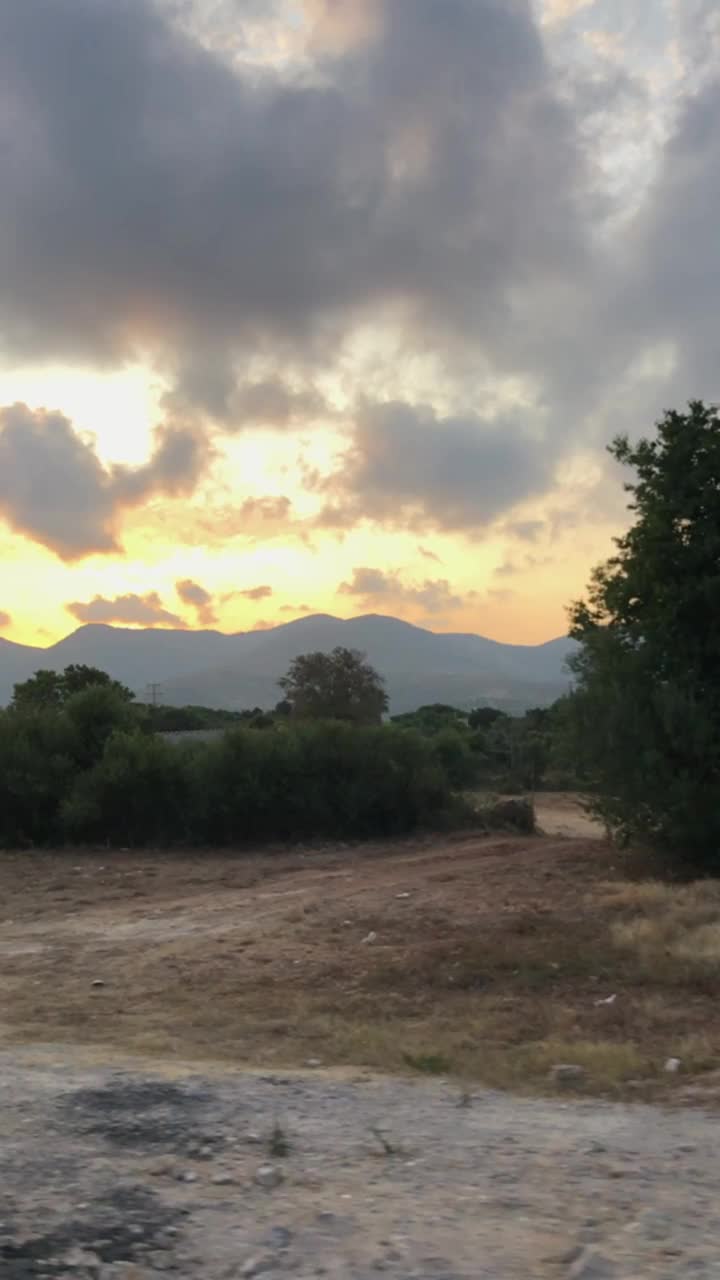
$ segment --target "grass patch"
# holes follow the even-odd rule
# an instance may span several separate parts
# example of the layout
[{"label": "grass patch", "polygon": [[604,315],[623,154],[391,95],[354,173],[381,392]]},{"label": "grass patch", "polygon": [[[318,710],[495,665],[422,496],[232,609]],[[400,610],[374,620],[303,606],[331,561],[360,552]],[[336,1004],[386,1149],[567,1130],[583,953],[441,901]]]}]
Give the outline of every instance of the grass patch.
[{"label": "grass patch", "polygon": [[447,1074],[452,1071],[452,1065],[448,1058],[441,1054],[433,1053],[423,1053],[415,1054],[404,1052],[403,1057],[404,1062],[415,1071],[424,1074],[440,1076]]}]

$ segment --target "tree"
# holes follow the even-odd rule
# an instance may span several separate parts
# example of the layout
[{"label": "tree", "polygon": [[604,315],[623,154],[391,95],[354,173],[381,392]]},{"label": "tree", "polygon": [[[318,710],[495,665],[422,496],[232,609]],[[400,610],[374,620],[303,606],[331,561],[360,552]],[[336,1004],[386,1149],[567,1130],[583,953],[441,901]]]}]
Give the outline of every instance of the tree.
[{"label": "tree", "polygon": [[367,725],[381,722],[383,713],[387,710],[388,702],[383,679],[360,652],[337,646],[331,653],[315,652],[294,658],[287,674],[278,683],[290,705],[292,715],[299,718],[334,719]]},{"label": "tree", "polygon": [[471,729],[485,729],[489,728],[498,720],[504,717],[505,713],[498,709],[490,706],[483,706],[474,709],[468,715],[468,724]]},{"label": "tree", "polygon": [[60,673],[44,669],[39,670],[29,679],[14,685],[13,706],[17,708],[44,707],[60,707],[75,694],[92,687],[101,686],[112,690],[125,701],[133,701],[134,695],[130,690],[100,669],[83,664],[71,664]]},{"label": "tree", "polygon": [[626,436],[618,436],[609,448],[612,455],[635,474],[626,486],[634,519],[627,533],[616,540],[616,553],[593,573],[587,599],[574,604],[570,611],[572,635],[582,646],[571,662],[577,681],[573,712],[596,793],[595,808],[612,830],[625,839],[648,840],[704,867],[720,869],[720,491],[720,421],[717,410],[696,401],[683,413],[668,411],[657,425],[657,436],[631,444]]}]

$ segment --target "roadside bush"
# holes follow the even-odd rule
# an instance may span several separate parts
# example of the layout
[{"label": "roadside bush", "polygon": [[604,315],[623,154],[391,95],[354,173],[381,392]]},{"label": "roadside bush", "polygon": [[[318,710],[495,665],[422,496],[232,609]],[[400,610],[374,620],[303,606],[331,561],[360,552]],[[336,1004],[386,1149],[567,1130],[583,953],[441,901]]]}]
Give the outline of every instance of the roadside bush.
[{"label": "roadside bush", "polygon": [[183,838],[188,834],[186,826],[187,773],[190,754],[161,740],[136,730],[132,732],[115,732],[106,741],[101,758],[88,770],[77,777],[73,789],[61,809],[63,829],[67,835],[79,840],[105,840],[112,844],[127,845],[151,843],[166,843]]},{"label": "roadside bush", "polygon": [[437,764],[428,745],[419,736],[388,727],[360,728],[333,721],[292,725],[259,735],[249,730],[236,730],[196,752],[190,782],[193,839],[221,845],[240,841],[307,838],[317,836],[358,838],[368,836],[398,834],[433,820],[452,807],[452,790],[449,778]]},{"label": "roadside bush", "polygon": [[337,721],[294,722],[289,719],[260,733],[252,726],[236,728],[211,741],[178,746],[151,732],[131,704],[118,699],[112,690],[98,685],[75,694],[61,707],[12,710],[0,714],[0,841],[6,845],[51,843],[66,839],[124,845],[185,843],[220,845],[315,838],[360,838],[397,835],[421,827],[453,820],[461,803],[454,793],[465,784],[465,772],[471,752],[453,731],[430,740],[413,731],[392,726],[356,726]]},{"label": "roadside bush", "polygon": [[466,788],[472,786],[479,774],[479,762],[478,757],[473,750],[467,734],[463,735],[451,728],[445,728],[432,739],[433,754],[455,788]]},{"label": "roadside bush", "polygon": [[44,707],[21,712],[11,710],[0,712],[0,842],[5,845],[23,845],[55,840],[61,836],[59,813],[61,801],[71,786],[76,772],[77,739],[73,727],[64,715]]}]

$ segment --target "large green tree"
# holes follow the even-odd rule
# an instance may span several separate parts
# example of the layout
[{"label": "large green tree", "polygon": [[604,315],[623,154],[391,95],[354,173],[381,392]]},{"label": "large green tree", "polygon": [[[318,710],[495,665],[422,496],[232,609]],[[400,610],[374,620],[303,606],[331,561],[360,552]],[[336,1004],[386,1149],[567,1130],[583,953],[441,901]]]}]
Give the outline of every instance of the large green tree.
[{"label": "large green tree", "polygon": [[14,689],[13,706],[24,709],[60,707],[76,694],[92,687],[101,686],[112,691],[125,701],[131,701],[134,697],[133,692],[102,670],[85,664],[71,664],[61,672],[44,669],[39,670],[26,681],[15,684]]},{"label": "large green tree", "polygon": [[293,660],[287,674],[278,681],[293,715],[300,718],[333,719],[368,725],[380,722],[389,704],[383,678],[366,660],[362,653],[338,646],[331,653],[315,652],[299,656]]},{"label": "large green tree", "polygon": [[596,792],[595,808],[618,835],[663,846],[690,862],[720,870],[720,418],[716,409],[693,401],[686,412],[667,412],[657,426],[656,435],[633,444],[624,436],[617,437],[609,448],[614,457],[633,472],[626,486],[633,523],[616,542],[616,553],[594,572],[586,599],[571,608],[571,633],[581,646],[572,663],[576,677],[575,714],[585,758]]}]

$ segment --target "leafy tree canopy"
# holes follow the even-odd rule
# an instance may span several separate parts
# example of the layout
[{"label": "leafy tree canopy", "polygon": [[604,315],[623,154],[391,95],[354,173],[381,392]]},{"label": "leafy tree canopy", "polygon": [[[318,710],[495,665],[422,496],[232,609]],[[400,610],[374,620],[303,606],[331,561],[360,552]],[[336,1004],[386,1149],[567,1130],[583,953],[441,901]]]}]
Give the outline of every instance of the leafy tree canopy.
[{"label": "leafy tree canopy", "polygon": [[61,673],[43,669],[38,671],[28,680],[14,684],[13,706],[17,708],[48,707],[61,707],[74,695],[96,685],[111,689],[126,701],[132,701],[135,695],[119,682],[114,680],[105,672],[97,668],[83,664],[71,664]]},{"label": "leafy tree canopy", "polygon": [[314,652],[294,658],[287,674],[278,682],[293,716],[300,718],[333,719],[361,724],[379,723],[389,704],[383,679],[360,652],[339,646],[330,653]]},{"label": "leafy tree canopy", "polygon": [[571,663],[577,678],[576,711],[578,731],[597,790],[597,809],[616,832],[630,839],[648,839],[705,865],[720,866],[720,494],[720,421],[717,410],[696,400],[684,413],[668,411],[657,425],[657,436],[631,444],[626,436],[616,437],[609,449],[618,462],[631,469],[634,477],[625,485],[634,519],[627,533],[616,540],[616,553],[593,573],[587,599],[571,607],[571,634],[582,646]]}]

